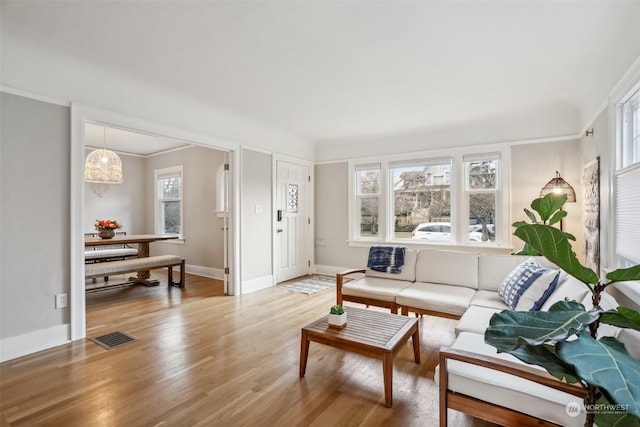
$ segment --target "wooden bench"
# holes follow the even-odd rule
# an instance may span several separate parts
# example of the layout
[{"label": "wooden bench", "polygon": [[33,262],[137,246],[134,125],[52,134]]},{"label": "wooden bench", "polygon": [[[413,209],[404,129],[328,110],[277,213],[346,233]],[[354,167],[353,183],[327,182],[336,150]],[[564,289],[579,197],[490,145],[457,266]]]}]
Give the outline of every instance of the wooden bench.
[{"label": "wooden bench", "polygon": [[[88,264],[85,265],[85,278],[89,279],[91,278],[102,277],[117,274],[146,271],[157,268],[168,268],[168,286],[183,287],[185,283],[185,260],[176,255],[161,255],[159,256],[147,257],[108,262]],[[176,283],[173,279],[173,267],[180,266],[180,281]],[[141,283],[147,285],[151,284],[143,279],[134,279],[132,283]],[[100,288],[105,290],[105,287]]]}]

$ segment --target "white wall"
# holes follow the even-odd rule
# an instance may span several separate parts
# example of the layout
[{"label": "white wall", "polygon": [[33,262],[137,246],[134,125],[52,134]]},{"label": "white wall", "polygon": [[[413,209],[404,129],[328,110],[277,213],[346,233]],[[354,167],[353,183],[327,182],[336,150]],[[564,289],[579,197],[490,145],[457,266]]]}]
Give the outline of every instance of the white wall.
[{"label": "white wall", "polygon": [[[575,188],[578,203],[567,204],[568,217],[565,221],[565,230],[577,236],[576,248],[580,248],[584,241],[582,233],[581,216],[582,209],[581,198],[582,193],[581,174],[583,163],[578,140],[559,140],[561,141],[515,145],[511,149],[511,203],[510,208],[511,222],[518,220],[528,220],[523,211],[524,207],[529,207],[532,200],[538,197],[541,188],[554,176],[556,169]],[[349,246],[348,223],[348,162],[337,162],[316,165],[315,170],[316,181],[315,196],[316,221],[315,226],[315,264],[318,272],[330,273],[349,268],[362,268],[366,263],[368,248]],[[510,242],[516,251],[522,246],[522,242],[513,235]],[[489,248],[472,248],[460,247],[459,250],[490,251]]]},{"label": "white wall", "polygon": [[144,198],[138,202],[146,207],[144,214],[146,227],[143,233],[150,234],[155,233],[154,210],[154,196],[155,190],[154,171],[158,169],[182,165],[183,171],[184,205],[183,209],[184,221],[184,245],[171,242],[157,242],[150,245],[151,255],[172,254],[184,257],[188,266],[195,266],[199,268],[214,269],[209,273],[221,277],[220,271],[224,268],[222,221],[216,214],[216,190],[217,182],[216,173],[219,166],[224,163],[224,152],[204,147],[193,146],[188,148],[147,158],[144,170]]},{"label": "white wall", "polygon": [[0,138],[2,142],[0,149],[0,272],[0,341],[0,361],[17,354],[36,351],[65,342],[68,338],[69,309],[54,309],[55,294],[69,292],[70,268],[70,209],[69,134],[70,112],[67,108],[0,92]]},{"label": "white wall", "polygon": [[[555,176],[556,170],[573,187],[576,193],[576,203],[567,203],[564,208],[568,214],[564,221],[564,231],[571,233],[576,237],[576,242],[572,242],[574,249],[582,263],[581,247],[583,247],[584,239],[582,224],[582,171],[584,163],[582,159],[579,140],[567,140],[563,141],[517,145],[511,147],[511,212],[512,222],[522,220],[530,222],[523,210],[530,207],[531,201],[538,197],[542,187]],[[522,247],[523,243],[519,238],[512,236],[511,243],[516,252]]]},{"label": "white wall", "polygon": [[[144,198],[144,182],[145,158],[118,154],[123,164],[123,183],[109,186],[109,190],[101,198],[94,192],[90,183],[84,183],[84,203],[85,201],[83,231],[87,233],[96,232],[94,228],[95,221],[99,219],[116,219],[123,227],[117,231],[123,231],[129,234],[144,234],[146,229],[145,206],[142,202]],[[93,150],[85,149],[85,158]]]},{"label": "white wall", "polygon": [[312,141],[236,115],[195,99],[184,96],[164,87],[156,86],[143,79],[138,79],[87,63],[74,57],[67,57],[59,52],[26,42],[10,32],[3,33],[2,48],[2,85],[65,101],[73,102],[194,132],[243,145],[282,153],[308,160],[313,160],[314,148]]},{"label": "white wall", "polygon": [[[242,227],[240,231],[241,236],[242,284],[242,294],[273,285],[272,256],[272,155],[257,151],[242,149],[241,202],[241,217]],[[262,206],[261,213],[256,213],[256,205]]]},{"label": "white wall", "polygon": [[348,201],[349,197],[347,184],[349,179],[347,162],[339,162],[319,165],[315,165],[315,262],[317,271],[323,273],[332,273],[336,270],[345,270],[349,268],[361,268],[367,261],[368,248],[358,248],[350,247],[348,241],[348,227],[349,223],[348,208]]}]

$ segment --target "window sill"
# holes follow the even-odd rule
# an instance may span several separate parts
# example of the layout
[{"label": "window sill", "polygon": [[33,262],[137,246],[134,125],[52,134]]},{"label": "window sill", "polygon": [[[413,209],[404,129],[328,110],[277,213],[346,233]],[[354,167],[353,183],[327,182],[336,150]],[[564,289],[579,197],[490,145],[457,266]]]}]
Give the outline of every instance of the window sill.
[{"label": "window sill", "polygon": [[179,245],[184,245],[186,240],[187,239],[181,238],[177,238],[179,239],[175,239],[159,241],[156,243]]},{"label": "window sill", "polygon": [[410,240],[384,241],[364,240],[347,240],[349,247],[370,247],[374,245],[392,245],[405,246],[411,249],[418,250],[422,249],[439,250],[454,250],[468,252],[477,252],[499,254],[510,255],[513,251],[513,247],[509,246],[502,246],[494,243],[490,244],[473,243],[465,244],[457,244],[448,242],[444,243],[430,242],[422,242]]}]

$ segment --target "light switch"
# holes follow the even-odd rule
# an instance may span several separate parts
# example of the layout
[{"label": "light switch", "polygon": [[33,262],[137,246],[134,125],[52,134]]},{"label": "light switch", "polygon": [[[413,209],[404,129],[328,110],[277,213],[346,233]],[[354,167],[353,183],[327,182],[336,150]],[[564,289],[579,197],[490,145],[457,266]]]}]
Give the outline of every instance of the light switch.
[{"label": "light switch", "polygon": [[257,214],[261,214],[262,212],[262,205],[255,205],[255,213]]}]

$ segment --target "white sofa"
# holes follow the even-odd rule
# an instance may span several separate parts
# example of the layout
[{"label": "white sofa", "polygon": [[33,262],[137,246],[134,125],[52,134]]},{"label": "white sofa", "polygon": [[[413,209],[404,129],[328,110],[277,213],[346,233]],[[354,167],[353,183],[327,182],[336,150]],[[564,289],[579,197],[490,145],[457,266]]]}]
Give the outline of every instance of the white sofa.
[{"label": "white sofa", "polygon": [[[446,427],[448,407],[503,425],[552,425],[579,426],[584,424],[584,410],[577,416],[566,411],[567,404],[574,401],[582,407],[582,398],[573,394],[582,395],[582,389],[561,383],[546,373],[542,368],[525,364],[509,354],[498,354],[495,348],[484,343],[484,332],[493,314],[510,308],[499,295],[500,285],[513,269],[525,261],[529,257],[432,250],[407,250],[401,274],[383,273],[368,269],[352,270],[337,275],[337,304],[349,301],[385,307],[396,313],[400,308],[405,315],[411,312],[459,319],[456,328],[456,338],[450,349],[441,350],[440,365],[436,370],[435,381],[440,383],[440,425]],[[567,298],[591,306],[591,295],[585,285],[561,270],[556,288],[541,307],[544,311],[557,301]],[[640,359],[640,334],[603,325],[600,330],[602,334],[618,336],[633,356]],[[618,306],[613,297],[604,294],[601,305],[606,309]],[[543,257],[533,257],[539,264],[547,268],[558,268]],[[362,277],[350,281],[344,280],[355,273],[362,273]],[[517,374],[510,373],[509,368],[518,370]]]}]

